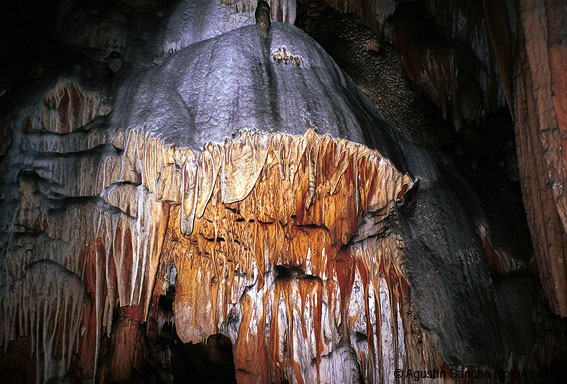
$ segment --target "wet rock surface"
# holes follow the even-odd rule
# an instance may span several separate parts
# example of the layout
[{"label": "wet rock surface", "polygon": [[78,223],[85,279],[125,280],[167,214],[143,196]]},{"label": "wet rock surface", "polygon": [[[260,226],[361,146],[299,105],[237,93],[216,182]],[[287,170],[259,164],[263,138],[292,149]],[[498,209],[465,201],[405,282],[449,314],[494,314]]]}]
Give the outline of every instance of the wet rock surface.
[{"label": "wet rock surface", "polygon": [[[352,17],[337,15],[319,4],[298,15],[298,23],[329,49],[335,61],[307,34],[289,23],[295,18],[295,2],[271,2],[272,23],[265,40],[253,19],[255,5],[244,2],[118,2],[99,4],[68,4],[61,7],[53,35],[65,57],[44,67],[26,88],[14,89],[10,79],[1,100],[2,148],[0,316],[0,340],[10,357],[0,369],[15,380],[101,382],[396,382],[396,370],[505,369],[538,369],[552,366],[564,356],[565,323],[549,312],[522,237],[506,219],[457,161],[436,148],[448,142],[423,96],[404,76],[399,64],[406,58],[361,29]],[[474,92],[462,91],[469,98],[458,107],[465,120],[477,119]],[[35,374],[28,374],[24,365],[8,365],[31,348]],[[385,19],[396,10],[382,8]]]},{"label": "wet rock surface", "polygon": [[[565,161],[560,152],[565,122],[564,70],[566,9],[561,2],[549,1],[494,2],[426,0],[407,3],[394,0],[374,0],[359,2],[339,0],[326,2],[336,9],[357,14],[365,25],[377,33],[381,42],[391,42],[400,50],[406,72],[413,82],[419,85],[441,109],[444,117],[459,131],[468,126],[490,126],[491,115],[505,106],[509,109],[515,132],[515,145],[506,143],[507,148],[517,147],[518,173],[513,165],[512,154],[507,154],[496,163],[506,170],[506,178],[521,180],[523,198],[538,267],[546,293],[555,313],[565,317],[565,219],[562,186],[564,182],[563,170]],[[496,147],[490,152],[495,153],[500,149]]]}]

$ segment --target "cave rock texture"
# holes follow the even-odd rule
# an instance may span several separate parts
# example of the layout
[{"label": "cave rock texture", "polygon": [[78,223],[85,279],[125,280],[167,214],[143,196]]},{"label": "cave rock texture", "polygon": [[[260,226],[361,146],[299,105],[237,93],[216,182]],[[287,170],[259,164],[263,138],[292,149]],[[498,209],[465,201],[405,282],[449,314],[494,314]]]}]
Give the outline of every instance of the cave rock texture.
[{"label": "cave rock texture", "polygon": [[[405,24],[413,15],[395,0],[329,1],[330,7],[358,13],[362,22],[399,50],[407,76],[458,130],[508,105],[514,122],[522,190],[534,251],[519,250],[518,234],[505,228],[453,158],[437,148],[421,145],[395,128],[320,45],[294,24],[299,6],[294,0],[270,0],[271,24],[265,39],[255,20],[256,2],[248,0],[147,1],[124,0],[99,3],[66,1],[54,12],[49,27],[62,63],[34,67],[24,88],[2,77],[0,241],[0,344],[4,349],[0,369],[17,382],[200,382],[194,370],[181,379],[173,376],[180,352],[197,354],[216,367],[222,365],[221,347],[229,344],[229,380],[241,383],[399,383],[414,382],[413,371],[438,373],[424,382],[501,382],[497,372],[548,369],[565,353],[565,325],[561,317],[567,316],[567,201],[563,191],[567,175],[563,143],[567,144],[567,12],[563,3],[539,0],[465,2],[425,1],[419,3],[450,39],[461,41],[469,50],[420,45]],[[489,376],[463,379],[449,377],[451,370],[462,374],[480,369]],[[163,333],[176,342],[163,346]]]},{"label": "cave rock texture", "polygon": [[[325,0],[328,4],[342,11],[356,13],[363,23],[387,40],[397,45],[401,51],[407,73],[455,123],[459,127],[463,120],[472,120],[508,104],[513,117],[522,192],[539,272],[545,294],[554,312],[563,317],[567,316],[567,196],[565,192],[567,157],[562,149],[567,139],[567,4],[561,0],[475,1],[422,0],[421,4],[432,21],[429,25],[399,0]],[[434,39],[427,41],[426,25],[431,29],[440,29],[448,42]]]}]

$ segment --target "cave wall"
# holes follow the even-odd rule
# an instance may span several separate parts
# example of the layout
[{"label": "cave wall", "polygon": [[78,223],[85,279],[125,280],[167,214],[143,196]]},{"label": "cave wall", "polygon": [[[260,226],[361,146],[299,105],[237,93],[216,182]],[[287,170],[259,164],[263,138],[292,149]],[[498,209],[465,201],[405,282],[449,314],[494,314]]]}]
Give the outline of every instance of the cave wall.
[{"label": "cave wall", "polygon": [[567,270],[565,265],[567,252],[566,199],[563,190],[565,175],[566,159],[562,149],[567,133],[566,111],[567,101],[565,73],[567,58],[566,41],[567,10],[562,2],[520,1],[513,10],[497,9],[490,1],[484,4],[486,17],[494,50],[497,55],[508,100],[514,119],[523,196],[541,281],[550,304],[555,312],[563,317],[567,315]]},{"label": "cave wall", "polygon": [[[566,251],[565,200],[563,192],[565,160],[562,149],[565,138],[565,64],[567,60],[565,27],[567,12],[562,1],[477,2],[473,1],[425,1],[421,2],[377,1],[349,2],[329,0],[328,4],[344,12],[355,12],[362,22],[381,36],[383,41],[392,42],[400,48],[408,76],[426,92],[458,129],[463,120],[481,121],[487,114],[507,105],[513,117],[522,194],[540,276],[547,298],[554,311],[562,317],[566,315],[566,276],[565,259]],[[422,34],[425,27],[439,32],[435,37]]]},{"label": "cave wall", "polygon": [[[335,61],[306,33],[281,21],[294,21],[295,2],[271,2],[273,23],[266,40],[254,24],[252,7],[246,2],[115,2],[103,5],[64,4],[52,33],[66,61],[32,67],[29,88],[16,89],[10,79],[2,91],[2,205],[1,342],[10,359],[31,349],[36,373],[16,365],[25,379],[44,383],[51,379],[102,382],[149,380],[173,381],[174,352],[187,343],[204,343],[195,350],[214,362],[218,333],[232,342],[233,379],[242,382],[356,382],[396,382],[395,372],[461,369],[539,369],[549,367],[564,351],[565,324],[549,312],[529,259],[509,243],[522,243],[515,233],[493,219],[497,213],[455,160],[435,147],[441,140],[416,140],[410,127],[416,120],[404,120],[403,112],[420,114],[424,110],[403,103],[393,128],[376,107],[388,109],[388,103],[373,103]],[[401,2],[333,5],[342,10],[360,12],[362,21],[400,49],[396,60],[455,129],[482,121],[509,102],[514,117],[524,196],[541,283],[554,312],[562,316],[563,238],[560,184],[534,184],[529,177],[561,176],[561,166],[544,173],[560,151],[551,135],[561,135],[562,14],[560,7],[545,3],[549,21],[532,24],[531,13],[545,4],[523,8],[524,22],[508,7],[489,10],[493,4],[424,2],[419,9],[430,14],[439,30],[420,41],[419,32],[427,23],[405,30],[418,15]],[[415,101],[424,96],[402,80],[395,83]],[[530,152],[543,136],[551,147],[537,157]],[[504,24],[518,27],[516,34],[495,32]],[[533,59],[549,50],[549,64]],[[536,44],[546,36],[557,44]],[[387,97],[396,87],[379,89]],[[544,200],[545,187],[556,192]],[[407,375],[398,382],[414,381]],[[495,33],[503,40],[489,39]]]}]

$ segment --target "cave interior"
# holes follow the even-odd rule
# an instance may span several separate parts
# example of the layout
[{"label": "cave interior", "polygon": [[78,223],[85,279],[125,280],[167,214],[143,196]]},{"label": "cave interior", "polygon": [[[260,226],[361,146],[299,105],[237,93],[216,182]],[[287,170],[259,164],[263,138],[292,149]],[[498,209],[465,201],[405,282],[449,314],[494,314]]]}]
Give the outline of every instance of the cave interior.
[{"label": "cave interior", "polygon": [[561,146],[567,143],[567,4],[562,0],[86,0],[6,0],[0,6],[0,40],[6,54],[0,62],[0,338],[0,381],[10,383],[555,383],[567,382],[567,209],[567,156]]}]

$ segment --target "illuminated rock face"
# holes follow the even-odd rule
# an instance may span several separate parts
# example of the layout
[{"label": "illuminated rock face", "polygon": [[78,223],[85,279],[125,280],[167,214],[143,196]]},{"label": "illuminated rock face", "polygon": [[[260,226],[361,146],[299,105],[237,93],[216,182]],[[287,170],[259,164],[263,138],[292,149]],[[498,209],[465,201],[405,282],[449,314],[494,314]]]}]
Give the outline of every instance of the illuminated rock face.
[{"label": "illuminated rock face", "polygon": [[[338,369],[348,383],[364,376],[370,379],[379,377],[379,360],[385,354],[384,366],[391,372],[406,361],[403,333],[398,304],[403,280],[399,262],[401,242],[393,235],[375,237],[383,228],[382,219],[388,216],[396,201],[412,183],[411,179],[396,172],[388,162],[363,147],[326,138],[305,137],[298,140],[288,136],[273,136],[269,143],[265,163],[254,188],[244,200],[222,204],[222,178],[213,188],[211,199],[201,218],[196,219],[192,235],[185,239],[179,231],[166,238],[164,247],[171,250],[171,256],[177,268],[177,284],[174,311],[180,339],[197,342],[218,331],[228,334],[233,341],[238,380],[242,382],[264,382],[283,379],[311,382],[334,376],[332,372]],[[378,336],[376,315],[383,316],[386,332],[383,340],[372,339]],[[170,220],[178,221],[181,209],[170,210]],[[359,228],[358,224],[364,214],[368,222],[367,228]],[[358,340],[357,335],[368,335],[371,340]],[[311,168],[309,157],[317,157]],[[246,150],[234,155],[247,155]],[[367,317],[371,312],[374,324]],[[357,362],[367,362],[360,368]],[[350,371],[345,362],[351,361]],[[357,237],[357,244],[350,244]],[[389,288],[396,291],[389,295]],[[238,176],[228,180],[240,180]]]},{"label": "illuminated rock face", "polygon": [[[407,73],[413,81],[421,87],[442,110],[445,117],[457,127],[464,121],[482,120],[486,114],[508,104],[513,117],[522,194],[536,256],[538,272],[548,300],[554,312],[562,317],[567,316],[567,273],[565,256],[567,252],[567,201],[563,192],[566,179],[566,160],[561,148],[567,128],[566,108],[567,104],[565,66],[567,59],[565,26],[567,19],[564,4],[556,1],[526,0],[515,2],[424,0],[423,7],[428,16],[404,13],[403,2],[396,0],[370,0],[359,2],[347,0],[325,0],[327,4],[341,11],[357,13],[363,23],[400,47]],[[436,39],[423,33],[425,20],[430,18],[442,33],[442,39]]]},{"label": "illuminated rock face", "polygon": [[[219,332],[232,340],[236,379],[240,382],[395,382],[395,369],[446,369],[450,366],[522,367],[549,361],[562,344],[539,334],[528,347],[548,354],[533,358],[501,332],[501,321],[527,313],[528,321],[513,323],[520,329],[530,322],[534,302],[515,297],[508,285],[495,289],[488,268],[519,272],[526,267],[490,244],[497,233],[485,218],[480,202],[444,155],[412,144],[395,132],[354,84],[314,41],[293,26],[274,22],[266,42],[255,25],[238,28],[180,50],[156,67],[126,69],[111,92],[89,88],[82,72],[66,74],[29,98],[2,121],[12,137],[2,164],[5,170],[2,207],[1,342],[6,347],[18,337],[30,335],[37,363],[37,382],[64,375],[70,370],[84,380],[125,380],[141,358],[143,324],[169,322],[172,317],[157,305],[169,286],[175,286],[173,318],[181,342],[200,342]],[[275,57],[284,50],[299,61]],[[514,304],[514,310],[497,306],[497,301]],[[110,350],[103,353],[102,343],[108,335]]]},{"label": "illuminated rock face", "polygon": [[[138,7],[154,10],[144,12],[136,18],[131,19],[120,9],[126,4],[109,4],[104,7],[72,1],[60,7],[59,24],[56,31],[57,38],[67,46],[78,48],[97,61],[105,62],[113,52],[119,53],[129,62],[144,66],[160,62],[166,57],[197,42],[212,38],[238,28],[256,24],[255,15],[257,0],[185,0],[174,2],[164,2],[156,1],[156,4]],[[272,21],[294,24],[296,15],[296,0],[272,0],[269,2]]]},{"label": "illuminated rock face", "polygon": [[[234,29],[241,27],[255,24],[255,13],[257,0],[222,0],[217,2],[206,0],[193,1],[181,1],[176,7],[169,19],[165,35],[165,43],[164,52],[171,53],[186,47],[193,43],[217,36]],[[295,0],[273,0],[269,2],[272,20],[293,24],[295,20],[296,8]]]}]

